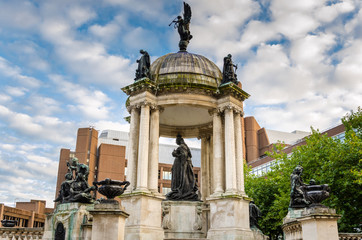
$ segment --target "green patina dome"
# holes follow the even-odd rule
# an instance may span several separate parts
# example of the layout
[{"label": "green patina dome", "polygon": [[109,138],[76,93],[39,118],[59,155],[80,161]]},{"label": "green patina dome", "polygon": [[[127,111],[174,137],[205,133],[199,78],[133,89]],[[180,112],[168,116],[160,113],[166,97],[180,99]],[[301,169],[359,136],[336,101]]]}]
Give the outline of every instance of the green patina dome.
[{"label": "green patina dome", "polygon": [[219,68],[211,61],[205,57],[200,55],[186,52],[179,52],[175,53],[170,53],[163,56],[157,59],[152,63],[151,68],[151,78],[155,83],[157,85],[191,85],[205,85],[217,88],[220,84],[222,80],[222,74]]}]

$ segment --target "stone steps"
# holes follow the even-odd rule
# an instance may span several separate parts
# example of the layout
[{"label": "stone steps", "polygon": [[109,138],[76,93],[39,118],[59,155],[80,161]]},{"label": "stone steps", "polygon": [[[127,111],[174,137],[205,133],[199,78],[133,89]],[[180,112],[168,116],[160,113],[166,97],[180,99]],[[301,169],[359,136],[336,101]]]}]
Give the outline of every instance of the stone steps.
[{"label": "stone steps", "polygon": [[178,239],[172,239],[166,238],[168,239],[165,238],[164,240],[208,240],[205,238],[196,238],[198,239],[192,238],[184,238],[180,239],[182,238]]}]

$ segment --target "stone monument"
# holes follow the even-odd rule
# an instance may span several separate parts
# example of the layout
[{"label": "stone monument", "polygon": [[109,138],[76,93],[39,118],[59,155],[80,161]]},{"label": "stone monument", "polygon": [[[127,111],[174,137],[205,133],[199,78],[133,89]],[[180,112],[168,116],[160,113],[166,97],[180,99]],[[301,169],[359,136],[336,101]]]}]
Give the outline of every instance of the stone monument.
[{"label": "stone monument", "polygon": [[69,163],[67,161],[68,171],[65,177],[65,181],[61,184],[61,188],[58,197],[53,201],[58,203],[53,213],[48,215],[46,220],[43,239],[55,239],[59,240],[68,239],[80,239],[84,234],[82,225],[83,225],[85,219],[91,219],[92,217],[88,212],[93,209],[94,198],[91,192],[97,189],[95,186],[89,186],[88,181],[89,169],[87,165],[79,163],[77,158],[71,158]]},{"label": "stone monument", "polygon": [[334,209],[330,209],[320,203],[329,196],[330,189],[328,185],[325,184],[321,185],[316,184],[315,180],[311,179],[309,185],[303,183],[302,177],[303,167],[298,165],[296,166],[291,175],[291,182],[290,203],[287,216],[283,219],[283,223],[282,227],[284,234],[286,240],[320,240],[325,239],[334,240],[338,240],[338,230],[337,221],[339,217],[336,213]]},{"label": "stone monument", "polygon": [[[83,164],[79,164],[77,158],[73,158],[67,163],[68,171],[65,176],[65,180],[61,185],[61,189],[58,196],[54,201],[58,203],[53,213],[48,215],[45,224],[43,240],[48,240],[53,239],[57,240],[74,239],[90,240],[103,239],[109,239],[124,240],[125,219],[130,215],[120,208],[119,203],[113,198],[122,194],[130,183],[126,181],[124,182],[108,179],[97,182],[93,182],[93,186],[88,186],[88,181],[89,169],[87,165]],[[96,190],[108,198],[95,201],[91,192]]]},{"label": "stone monument", "polygon": [[[130,132],[128,146],[128,157],[127,178],[130,183],[128,190],[121,197],[122,205],[131,213],[126,223],[126,240],[152,239],[159,240],[166,236],[173,238],[177,235],[167,235],[174,231],[172,227],[178,228],[179,233],[192,230],[201,234],[187,237],[198,238],[205,237],[216,240],[254,239],[249,222],[249,199],[246,195],[244,189],[243,160],[243,141],[242,132],[243,102],[250,96],[236,83],[235,65],[231,60],[231,54],[226,69],[227,82],[223,83],[223,74],[215,64],[204,56],[187,52],[187,47],[192,37],[190,33],[191,7],[184,2],[184,12],[183,17],[179,16],[172,22],[180,35],[179,52],[167,54],[158,58],[150,66],[150,78],[142,78],[121,89],[129,96],[126,106],[130,114]],[[196,200],[195,190],[190,192],[190,199],[195,201],[174,200],[182,195],[175,189],[167,196],[167,200],[163,203],[164,197],[158,193],[157,185],[158,177],[158,149],[160,136],[174,138],[178,133],[184,138],[197,138],[201,139],[201,201]],[[173,217],[182,211],[191,215],[183,216],[193,220],[189,226],[179,224]],[[231,76],[229,70],[234,72]],[[190,184],[188,190],[192,189]]]},{"label": "stone monument", "polygon": [[176,140],[178,148],[174,150],[172,154],[175,159],[172,167],[171,190],[166,196],[166,201],[162,201],[163,218],[162,225],[165,235],[165,239],[198,239],[206,237],[206,232],[202,230],[203,226],[202,207],[203,204],[200,200],[198,188],[193,171],[193,166],[191,160],[191,151],[180,134],[178,134]]}]

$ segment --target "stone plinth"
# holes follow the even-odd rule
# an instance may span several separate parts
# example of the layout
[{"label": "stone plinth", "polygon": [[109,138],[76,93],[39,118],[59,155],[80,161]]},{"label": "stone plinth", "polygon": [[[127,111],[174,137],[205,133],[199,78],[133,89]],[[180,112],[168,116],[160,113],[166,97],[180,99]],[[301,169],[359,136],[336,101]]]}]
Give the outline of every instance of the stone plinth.
[{"label": "stone plinth", "polygon": [[65,203],[61,204],[58,204],[54,212],[48,215],[46,220],[45,225],[43,240],[50,240],[55,238],[55,232],[57,228],[58,224],[62,224],[64,228],[65,232],[65,239],[84,239],[83,229],[82,224],[85,223],[85,220],[90,218],[89,210],[92,210],[94,205],[93,204],[75,203]]},{"label": "stone plinth", "polygon": [[164,232],[161,226],[161,203],[164,198],[165,197],[157,195],[141,192],[137,193],[125,194],[121,195],[121,204],[131,215],[127,218],[125,226],[125,240],[162,240],[164,237]]},{"label": "stone plinth", "polygon": [[93,216],[92,235],[92,239],[105,239],[120,240],[124,240],[125,221],[129,214],[120,209],[119,203],[116,200],[112,203],[102,203],[94,205],[94,210],[89,211]]},{"label": "stone plinth", "polygon": [[203,228],[203,224],[202,209],[203,203],[198,201],[162,201],[163,218],[162,225],[164,232],[165,239],[198,239],[206,237],[206,233]]},{"label": "stone plinth", "polygon": [[254,239],[254,235],[250,228],[249,217],[249,204],[250,200],[239,195],[229,195],[216,198],[209,198],[208,200],[210,204],[210,228],[207,234],[207,238],[211,240],[250,240]]},{"label": "stone plinth", "polygon": [[324,239],[333,240],[338,240],[338,230],[337,221],[340,216],[336,214],[334,209],[330,209],[326,207],[311,207],[313,208],[295,209],[289,209],[287,216],[283,220],[283,224],[282,228],[285,236],[285,240],[320,240]]}]

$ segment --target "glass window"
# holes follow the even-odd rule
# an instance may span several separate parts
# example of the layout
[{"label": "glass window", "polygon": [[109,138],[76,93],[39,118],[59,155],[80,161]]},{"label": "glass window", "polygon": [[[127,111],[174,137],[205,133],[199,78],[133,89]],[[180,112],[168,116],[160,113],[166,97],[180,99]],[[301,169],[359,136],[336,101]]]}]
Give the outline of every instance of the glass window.
[{"label": "glass window", "polygon": [[165,187],[162,188],[162,193],[165,195],[172,190],[170,189],[172,188]]},{"label": "glass window", "polygon": [[171,180],[172,174],[171,172],[167,171],[163,171],[163,179],[166,180]]}]

